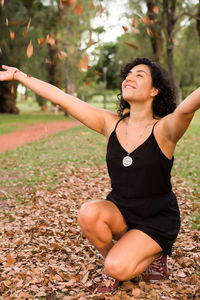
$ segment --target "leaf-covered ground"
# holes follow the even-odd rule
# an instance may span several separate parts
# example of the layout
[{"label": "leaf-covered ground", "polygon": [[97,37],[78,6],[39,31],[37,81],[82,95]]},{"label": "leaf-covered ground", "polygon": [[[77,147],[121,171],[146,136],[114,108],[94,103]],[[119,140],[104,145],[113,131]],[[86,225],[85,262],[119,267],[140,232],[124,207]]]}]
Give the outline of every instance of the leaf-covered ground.
[{"label": "leaf-covered ground", "polygon": [[96,296],[94,292],[97,284],[101,279],[101,275],[103,268],[103,261],[101,257],[90,244],[81,234],[77,222],[77,214],[81,204],[92,199],[104,199],[110,189],[109,180],[105,166],[86,167],[77,169],[70,165],[58,176],[62,179],[52,192],[38,189],[34,194],[29,188],[21,192],[27,195],[25,202],[18,204],[12,199],[8,199],[0,203],[0,238],[1,242],[0,253],[0,300],[21,299],[45,299],[49,300],[58,299],[68,300],[75,299],[149,299],[153,300],[162,299],[170,300],[175,299],[200,299],[200,239],[198,230],[190,228],[189,221],[191,212],[199,208],[199,202],[190,202],[188,194],[193,193],[178,180],[174,180],[174,190],[177,196],[182,216],[182,228],[175,245],[172,258],[169,258],[169,271],[167,280],[152,285],[142,277],[134,282],[129,281],[125,282],[114,295]]}]

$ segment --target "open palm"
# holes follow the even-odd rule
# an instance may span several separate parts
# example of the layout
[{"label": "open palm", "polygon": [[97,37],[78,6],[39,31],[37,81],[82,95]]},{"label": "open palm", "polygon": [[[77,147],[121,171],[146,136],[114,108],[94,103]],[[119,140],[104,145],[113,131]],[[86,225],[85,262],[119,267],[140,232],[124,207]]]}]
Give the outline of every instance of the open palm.
[{"label": "open palm", "polygon": [[14,67],[10,67],[5,65],[2,65],[2,69],[6,70],[4,71],[0,71],[0,81],[4,81],[13,80],[13,78],[15,71],[18,71],[18,69]]}]

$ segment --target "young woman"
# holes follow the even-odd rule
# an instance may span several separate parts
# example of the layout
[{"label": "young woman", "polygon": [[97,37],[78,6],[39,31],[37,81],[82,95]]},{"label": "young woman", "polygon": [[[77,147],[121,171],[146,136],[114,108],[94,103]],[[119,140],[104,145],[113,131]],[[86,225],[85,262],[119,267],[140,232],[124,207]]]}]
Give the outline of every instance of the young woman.
[{"label": "young woman", "polygon": [[173,91],[170,85],[167,73],[160,65],[145,58],[139,58],[126,65],[121,74],[122,78],[120,106],[118,114],[105,110],[95,108],[77,98],[63,92],[54,86],[27,75],[14,67],[3,66],[4,71],[0,71],[0,80],[18,80],[36,93],[54,103],[59,105],[70,114],[88,127],[104,135],[108,141],[106,160],[111,181],[112,190],[105,200],[87,202],[81,207],[78,218],[81,229],[88,239],[105,259],[104,265],[106,282],[102,280],[96,292],[111,292],[117,288],[122,281],[131,279],[137,276],[147,269],[151,281],[165,278],[167,267],[167,255],[171,255],[172,247],[180,229],[180,216],[176,198],[172,190],[170,179],[170,174],[173,163],[173,154],[177,143],[187,129],[195,113],[200,107],[200,88],[196,90],[190,95],[176,108]]}]

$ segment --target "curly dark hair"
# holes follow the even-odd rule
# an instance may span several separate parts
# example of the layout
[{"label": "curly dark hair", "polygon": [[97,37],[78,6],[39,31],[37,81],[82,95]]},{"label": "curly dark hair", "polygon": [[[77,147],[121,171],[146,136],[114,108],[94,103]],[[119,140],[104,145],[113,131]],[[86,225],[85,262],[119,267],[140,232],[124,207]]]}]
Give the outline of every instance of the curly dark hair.
[{"label": "curly dark hair", "polygon": [[168,73],[159,63],[153,62],[147,58],[137,58],[129,63],[125,65],[125,66],[121,71],[120,75],[121,79],[121,92],[118,96],[119,101],[118,112],[117,110],[119,116],[126,116],[130,114],[129,110],[130,106],[128,102],[122,98],[122,83],[125,79],[131,69],[137,65],[142,64],[147,65],[150,69],[152,80],[152,86],[158,89],[158,94],[154,98],[152,105],[153,115],[154,118],[160,117],[161,118],[171,113],[175,110],[176,106],[176,100],[174,90],[170,82]]}]

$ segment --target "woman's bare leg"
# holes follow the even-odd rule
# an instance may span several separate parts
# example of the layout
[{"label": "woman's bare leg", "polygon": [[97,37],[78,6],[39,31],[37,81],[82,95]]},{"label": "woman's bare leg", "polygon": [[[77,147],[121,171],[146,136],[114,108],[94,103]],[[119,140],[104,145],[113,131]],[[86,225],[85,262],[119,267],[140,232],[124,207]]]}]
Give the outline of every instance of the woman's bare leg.
[{"label": "woman's bare leg", "polygon": [[98,201],[94,201],[88,202],[83,204],[79,212],[78,219],[81,230],[88,239],[101,254],[105,257],[113,246],[112,238],[119,239],[126,232],[127,228],[123,217],[121,213],[115,204],[110,201],[104,200],[100,200]]},{"label": "woman's bare leg", "polygon": [[153,239],[143,232],[139,230],[134,229],[127,232],[123,235],[120,239],[110,250],[105,259],[105,263],[104,267],[107,274],[117,279],[122,281],[131,279],[137,276],[143,272],[159,255],[162,251],[162,249]]}]

